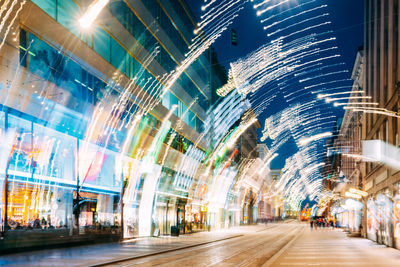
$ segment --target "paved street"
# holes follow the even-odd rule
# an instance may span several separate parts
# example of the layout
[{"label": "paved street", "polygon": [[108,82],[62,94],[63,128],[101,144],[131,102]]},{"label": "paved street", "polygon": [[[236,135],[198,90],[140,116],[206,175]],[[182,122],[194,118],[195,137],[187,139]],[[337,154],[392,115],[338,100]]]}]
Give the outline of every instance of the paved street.
[{"label": "paved street", "polygon": [[393,249],[373,242],[369,240],[361,238],[349,238],[342,230],[338,229],[333,230],[327,229],[311,230],[307,228],[304,232],[284,248],[264,265],[267,266],[400,266],[400,250]]},{"label": "paved street", "polygon": [[152,238],[144,238],[120,244],[108,244],[49,250],[17,254],[0,257],[0,266],[312,266],[400,266],[400,251],[382,246],[368,240],[359,238],[349,238],[339,229],[320,229],[311,231],[306,224],[293,223],[286,223],[240,227],[213,232],[200,233],[178,237]]}]

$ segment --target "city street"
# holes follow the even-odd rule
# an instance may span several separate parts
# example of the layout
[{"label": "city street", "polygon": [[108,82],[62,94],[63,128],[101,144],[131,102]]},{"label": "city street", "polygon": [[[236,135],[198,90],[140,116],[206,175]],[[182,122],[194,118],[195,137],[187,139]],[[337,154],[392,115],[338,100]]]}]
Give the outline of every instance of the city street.
[{"label": "city street", "polygon": [[239,227],[213,232],[206,232],[177,237],[153,238],[143,238],[119,244],[109,244],[50,250],[15,254],[1,257],[0,266],[64,266],[308,266],[312,265],[329,266],[400,266],[400,251],[383,246],[362,238],[350,238],[340,229],[327,229],[310,230],[307,224],[290,221],[286,223]]},{"label": "city street", "polygon": [[0,266],[85,266],[189,266],[400,266],[400,0],[119,0],[0,0]]},{"label": "city street", "polygon": [[400,266],[400,251],[375,243],[367,239],[361,238],[347,237],[345,233],[340,229],[320,229],[311,231],[308,227],[301,235],[272,257],[264,266]]}]

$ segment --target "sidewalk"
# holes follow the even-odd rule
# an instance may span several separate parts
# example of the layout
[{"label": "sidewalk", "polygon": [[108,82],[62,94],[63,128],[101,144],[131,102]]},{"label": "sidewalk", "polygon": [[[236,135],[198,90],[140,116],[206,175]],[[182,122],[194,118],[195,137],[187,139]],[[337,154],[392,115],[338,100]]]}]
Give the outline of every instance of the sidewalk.
[{"label": "sidewalk", "polygon": [[96,266],[96,264],[111,262],[126,258],[141,257],[163,253],[169,251],[200,245],[241,236],[247,233],[262,231],[269,228],[272,224],[264,225],[244,226],[208,232],[202,232],[176,237],[166,236],[168,237],[158,237],[140,238],[118,243],[101,244],[75,247],[70,248],[53,249],[38,251],[19,253],[4,256],[0,256],[0,266]]},{"label": "sidewalk", "polygon": [[340,229],[325,229],[311,230],[307,228],[302,235],[289,244],[267,262],[264,266],[310,266],[310,265],[325,266],[400,266],[400,250],[380,245],[370,240],[362,238],[349,237]]}]

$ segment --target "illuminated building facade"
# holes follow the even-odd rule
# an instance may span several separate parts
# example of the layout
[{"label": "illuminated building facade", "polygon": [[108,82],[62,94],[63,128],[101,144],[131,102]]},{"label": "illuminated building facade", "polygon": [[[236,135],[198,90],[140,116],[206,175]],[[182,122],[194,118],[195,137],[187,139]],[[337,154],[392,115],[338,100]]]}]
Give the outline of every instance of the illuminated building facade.
[{"label": "illuminated building facade", "polygon": [[[336,218],[342,227],[347,227],[350,231],[359,232],[363,214],[363,203],[358,200],[348,199],[345,194],[350,188],[362,189],[362,183],[361,168],[362,162],[361,158],[356,156],[362,154],[361,139],[362,126],[361,122],[362,114],[358,112],[354,112],[350,110],[346,110],[341,124],[338,137],[334,141],[333,152],[337,157],[338,161],[334,166],[336,173],[334,177],[336,187],[334,189],[335,193],[339,193],[342,198],[341,201],[337,202],[334,210]],[[364,62],[363,51],[361,47],[357,53],[355,62],[352,73],[353,86],[351,95],[356,95],[356,92],[363,91],[363,83],[364,79],[363,66]],[[348,106],[354,106],[361,101],[356,99],[349,99]]]},{"label": "illuminated building facade", "polygon": [[[400,63],[399,56],[400,46],[399,11],[400,6],[398,1],[388,0],[365,0],[365,39],[364,44],[365,52],[364,56],[363,81],[366,94],[372,97],[371,102],[379,102],[379,108],[384,108],[389,111],[399,112],[399,85]],[[361,171],[363,191],[367,191],[369,195],[365,201],[366,207],[366,218],[364,226],[368,238],[389,246],[400,247],[400,233],[399,192],[400,174],[397,168],[390,168],[386,165],[378,162],[367,162],[362,165]],[[399,141],[400,124],[398,118],[384,114],[370,113],[363,114],[361,140],[379,140],[398,149]]]},{"label": "illuminated building facade", "polygon": [[216,61],[216,56],[210,51],[200,56],[180,77],[170,90],[163,92],[163,77],[174,70],[182,61],[191,41],[196,22],[185,2],[164,0],[156,1],[109,1],[89,30],[79,27],[78,20],[89,7],[91,1],[79,0],[34,0],[19,2],[9,7],[10,13],[4,26],[10,30],[0,48],[0,132],[1,138],[0,163],[1,189],[5,196],[1,201],[2,230],[11,235],[18,229],[41,228],[63,230],[62,235],[105,233],[121,237],[148,236],[155,234],[171,234],[171,226],[176,226],[182,232],[205,228],[207,207],[191,200],[206,198],[207,184],[198,180],[204,168],[201,163],[208,148],[208,141],[202,138],[207,111],[216,100],[215,90],[225,82],[223,70]]}]

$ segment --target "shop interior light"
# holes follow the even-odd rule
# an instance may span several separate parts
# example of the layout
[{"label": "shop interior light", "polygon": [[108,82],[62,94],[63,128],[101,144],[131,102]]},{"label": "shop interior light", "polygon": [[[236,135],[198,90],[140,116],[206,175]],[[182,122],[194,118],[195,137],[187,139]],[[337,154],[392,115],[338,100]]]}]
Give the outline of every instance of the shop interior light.
[{"label": "shop interior light", "polygon": [[364,191],[353,188],[350,188],[349,191],[351,193],[361,195],[363,197],[367,197],[368,195],[368,193]]},{"label": "shop interior light", "polygon": [[88,8],[86,12],[84,14],[79,20],[79,23],[82,28],[86,29],[90,28],[90,27],[94,21],[103,9],[108,3],[111,0],[95,0]]},{"label": "shop interior light", "polygon": [[348,197],[357,199],[361,199],[363,197],[360,195],[349,192],[345,192],[345,196]]}]

